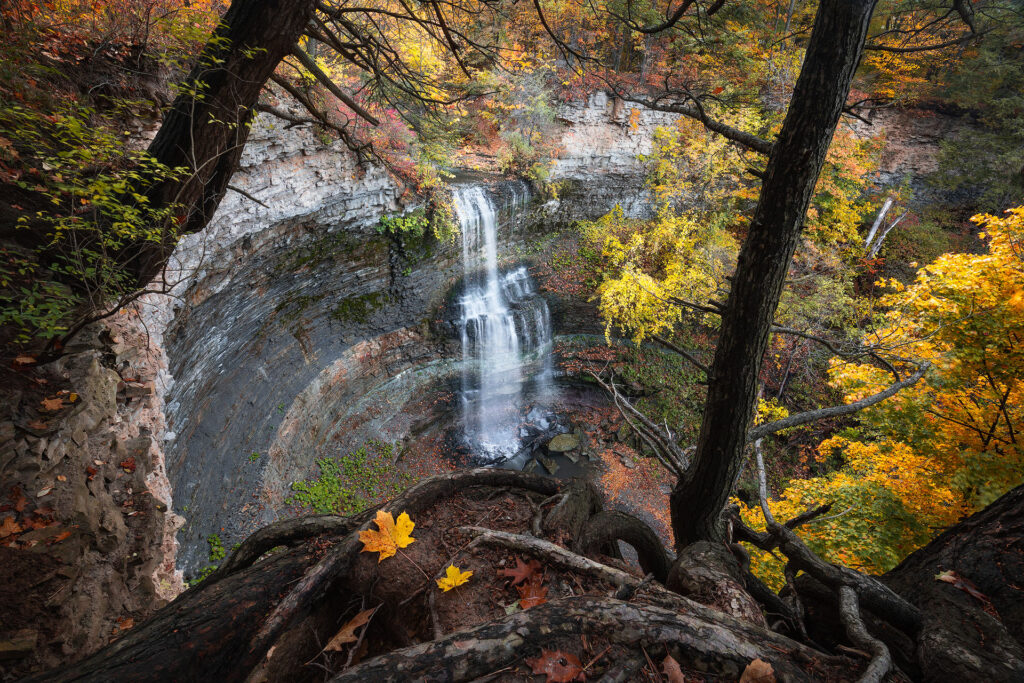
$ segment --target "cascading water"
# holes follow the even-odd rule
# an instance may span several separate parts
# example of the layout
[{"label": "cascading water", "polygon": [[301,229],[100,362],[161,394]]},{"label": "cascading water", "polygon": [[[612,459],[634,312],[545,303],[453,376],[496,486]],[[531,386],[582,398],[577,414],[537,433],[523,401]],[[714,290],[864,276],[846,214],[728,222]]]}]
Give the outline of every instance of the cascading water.
[{"label": "cascading water", "polygon": [[[494,204],[482,186],[468,186],[455,191],[455,206],[461,227],[466,286],[460,299],[460,325],[463,354],[462,390],[461,395],[466,440],[474,455],[481,461],[496,462],[513,457],[520,449],[520,412],[524,390],[528,387],[535,396],[546,395],[551,383],[551,325],[547,303],[538,295],[526,267],[519,267],[501,274],[497,261],[497,213]],[[526,198],[523,193],[513,192],[510,208],[514,213]]]}]

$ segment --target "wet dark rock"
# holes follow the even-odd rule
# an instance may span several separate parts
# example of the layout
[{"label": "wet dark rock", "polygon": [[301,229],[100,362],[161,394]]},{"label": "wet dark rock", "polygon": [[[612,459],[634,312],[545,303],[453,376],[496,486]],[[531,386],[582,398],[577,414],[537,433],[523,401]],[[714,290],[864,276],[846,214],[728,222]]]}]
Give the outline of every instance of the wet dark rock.
[{"label": "wet dark rock", "polygon": [[542,464],[549,474],[553,476],[557,473],[559,467],[556,461],[552,458],[544,456],[541,456],[539,459]]},{"label": "wet dark rock", "polygon": [[621,443],[625,443],[630,438],[631,434],[631,429],[627,423],[623,423],[617,431],[616,436],[617,440]]}]

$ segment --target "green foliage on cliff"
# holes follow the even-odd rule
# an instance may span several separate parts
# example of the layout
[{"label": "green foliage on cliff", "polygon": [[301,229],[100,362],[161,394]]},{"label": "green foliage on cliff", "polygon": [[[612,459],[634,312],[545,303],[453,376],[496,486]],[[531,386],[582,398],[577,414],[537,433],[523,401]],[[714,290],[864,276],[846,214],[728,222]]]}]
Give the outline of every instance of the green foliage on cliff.
[{"label": "green foliage on cliff", "polygon": [[365,508],[374,502],[397,495],[412,483],[413,479],[409,474],[399,470],[394,463],[394,445],[374,439],[341,458],[320,458],[316,462],[321,474],[316,479],[293,482],[291,488],[294,494],[286,500],[286,504],[306,507],[319,514],[330,514],[351,515]]},{"label": "green foliage on cliff", "polygon": [[138,286],[129,264],[147,246],[157,249],[176,241],[182,208],[174,204],[155,207],[146,194],[149,188],[182,178],[184,170],[165,167],[143,151],[131,149],[124,142],[129,133],[114,127],[120,108],[131,110],[128,101],[105,113],[68,101],[48,113],[15,104],[0,106],[0,179],[9,182],[15,198],[12,207],[20,212],[16,224],[20,247],[5,248],[0,269],[0,325],[11,328],[17,343],[58,338],[86,320],[122,306]]}]

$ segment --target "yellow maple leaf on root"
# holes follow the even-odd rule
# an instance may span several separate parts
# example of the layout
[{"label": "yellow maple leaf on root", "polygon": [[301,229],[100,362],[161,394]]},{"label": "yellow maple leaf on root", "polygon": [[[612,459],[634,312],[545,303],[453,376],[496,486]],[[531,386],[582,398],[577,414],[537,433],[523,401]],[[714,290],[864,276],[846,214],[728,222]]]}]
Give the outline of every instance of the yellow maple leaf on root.
[{"label": "yellow maple leaf on root", "polygon": [[410,535],[415,525],[407,513],[402,512],[396,521],[391,513],[380,510],[376,513],[375,522],[379,530],[364,530],[359,532],[359,539],[364,545],[362,552],[380,552],[378,562],[395,555],[398,549],[406,547],[416,540]]},{"label": "yellow maple leaf on root", "polygon": [[467,583],[469,579],[473,574],[473,571],[463,571],[453,565],[449,565],[446,570],[446,577],[436,580],[437,585],[441,588],[443,592],[447,592],[457,586]]}]

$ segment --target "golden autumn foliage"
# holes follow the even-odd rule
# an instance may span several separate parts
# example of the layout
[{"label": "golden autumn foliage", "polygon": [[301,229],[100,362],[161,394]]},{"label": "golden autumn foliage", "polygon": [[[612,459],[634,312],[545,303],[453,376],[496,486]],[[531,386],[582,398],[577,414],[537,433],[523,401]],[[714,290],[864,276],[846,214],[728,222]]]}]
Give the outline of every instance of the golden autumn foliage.
[{"label": "golden autumn foliage", "polygon": [[586,235],[590,242],[600,248],[606,267],[606,277],[599,287],[600,309],[609,336],[614,325],[625,331],[638,343],[651,336],[669,332],[682,318],[684,310],[676,299],[704,302],[722,289],[727,274],[731,271],[737,247],[734,238],[724,230],[663,207],[652,221],[640,223],[626,219],[619,208],[586,228]]},{"label": "golden autumn foliage", "polygon": [[407,513],[401,513],[396,521],[392,514],[378,509],[375,520],[378,530],[363,530],[359,532],[359,539],[364,545],[362,552],[379,552],[378,562],[395,555],[400,548],[405,548],[416,540],[410,536],[415,525]]},{"label": "golden autumn foliage", "polygon": [[[881,301],[888,309],[883,324],[864,339],[865,344],[884,346],[900,357],[930,362],[931,366],[923,380],[860,414],[860,427],[824,441],[818,448],[819,461],[842,463],[836,472],[790,483],[770,506],[777,519],[788,519],[816,505],[832,501],[834,517],[805,527],[800,533],[811,547],[828,559],[874,573],[885,572],[943,528],[981,508],[1018,483],[1024,468],[1024,442],[1020,433],[1024,409],[1024,256],[1024,208],[1015,208],[1002,217],[979,215],[972,219],[984,228],[989,247],[984,254],[945,254],[919,272],[911,285],[889,282],[890,292]],[[830,376],[849,403],[875,393],[893,382],[891,374],[873,364],[834,364]],[[754,552],[754,565],[761,574],[781,582],[780,567],[766,555]],[[764,528],[759,509],[742,506],[743,517],[752,525]]]},{"label": "golden autumn foliage", "polygon": [[443,578],[435,580],[438,586],[443,592],[447,592],[458,586],[465,584],[469,581],[469,578],[473,575],[473,571],[463,571],[459,568],[453,565],[449,565],[446,569],[446,573]]}]

